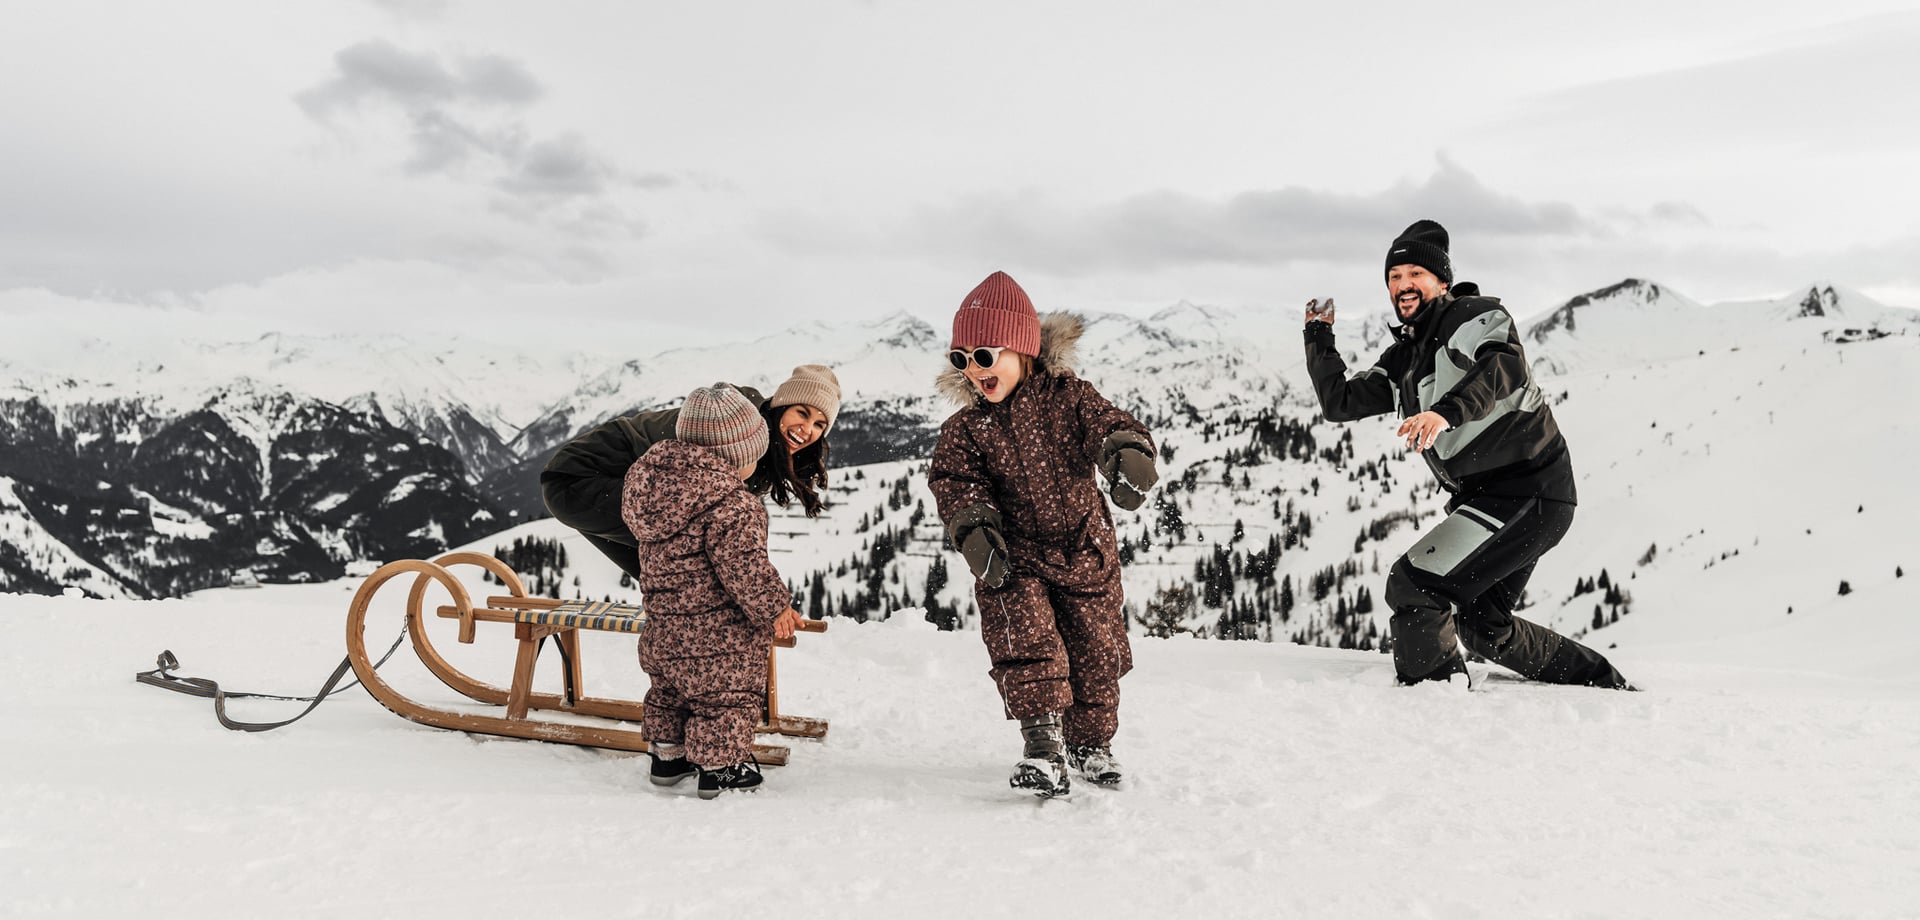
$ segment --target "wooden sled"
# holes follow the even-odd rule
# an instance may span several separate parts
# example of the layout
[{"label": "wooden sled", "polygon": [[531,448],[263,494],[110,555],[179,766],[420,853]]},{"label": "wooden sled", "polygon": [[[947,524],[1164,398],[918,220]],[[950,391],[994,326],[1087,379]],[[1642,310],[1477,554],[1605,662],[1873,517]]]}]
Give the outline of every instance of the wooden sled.
[{"label": "wooden sled", "polygon": [[[359,681],[384,707],[409,720],[446,729],[636,752],[648,751],[648,743],[639,729],[595,726],[529,718],[529,711],[547,710],[639,723],[643,716],[642,702],[581,696],[580,630],[638,633],[644,619],[601,609],[607,606],[528,596],[520,578],[504,562],[482,553],[448,553],[434,561],[400,560],[386,564],[367,577],[354,596],[347,621],[348,656]],[[480,702],[505,708],[502,716],[439,710],[407,698],[378,675],[365,645],[364,625],[374,595],[390,580],[410,573],[417,576],[407,599],[407,632],[423,664],[451,689]],[[458,620],[458,642],[473,643],[478,622],[512,623],[519,646],[511,687],[504,689],[481,682],[456,669],[436,650],[427,635],[424,601],[429,586],[436,582],[450,594],[454,603],[438,607],[432,615]],[[779,712],[775,650],[768,650],[768,693],[759,733],[818,738],[827,734],[827,721],[786,715]],[[550,636],[559,644],[567,667],[562,694],[534,693],[531,686],[542,640]],[[447,569],[460,564],[483,568],[504,584],[510,595],[488,597],[484,606],[474,606],[466,589]],[[763,765],[785,765],[790,752],[786,746],[755,744],[754,757]],[[825,621],[802,620],[801,632],[825,632]],[[775,640],[775,646],[793,647],[794,639]]]}]

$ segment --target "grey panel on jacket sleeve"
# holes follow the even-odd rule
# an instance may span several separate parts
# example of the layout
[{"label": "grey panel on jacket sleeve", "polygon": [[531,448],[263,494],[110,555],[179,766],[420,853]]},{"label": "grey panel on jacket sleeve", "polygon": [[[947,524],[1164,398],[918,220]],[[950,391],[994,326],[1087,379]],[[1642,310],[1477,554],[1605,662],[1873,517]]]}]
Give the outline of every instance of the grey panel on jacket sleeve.
[{"label": "grey panel on jacket sleeve", "polygon": [[1477,357],[1478,349],[1487,342],[1506,341],[1512,334],[1512,318],[1503,310],[1495,309],[1482,314],[1458,327],[1446,343],[1446,347],[1460,352],[1470,359]]},{"label": "grey panel on jacket sleeve", "polygon": [[1517,412],[1536,412],[1545,405],[1544,394],[1536,387],[1530,384],[1497,402],[1486,416],[1443,432],[1435,438],[1433,449],[1443,459],[1449,459],[1459,454],[1483,432]]}]

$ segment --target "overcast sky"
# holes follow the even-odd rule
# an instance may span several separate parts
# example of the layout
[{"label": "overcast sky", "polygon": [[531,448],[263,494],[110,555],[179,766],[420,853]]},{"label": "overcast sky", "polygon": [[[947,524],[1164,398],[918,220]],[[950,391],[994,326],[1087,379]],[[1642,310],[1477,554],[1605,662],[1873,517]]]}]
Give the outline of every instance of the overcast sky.
[{"label": "overcast sky", "polygon": [[1269,309],[1293,323],[1308,296],[1338,295],[1349,309],[1387,309],[1380,274],[1388,241],[1418,217],[1449,226],[1457,271],[1527,315],[1627,276],[1650,277],[1706,302],[1778,293],[1820,278],[1900,304],[1920,307],[1920,120],[1911,115],[1920,72],[1920,13],[1908,2],[1323,3],[968,2],[522,3],[434,2],[133,4],[65,1],[11,5],[0,43],[0,313],[30,321],[51,309],[110,318],[181,305],[237,331],[480,326],[535,339],[650,351],[817,319],[909,311],[941,324],[980,277],[1006,269],[1046,308],[1153,310],[1180,301]]}]

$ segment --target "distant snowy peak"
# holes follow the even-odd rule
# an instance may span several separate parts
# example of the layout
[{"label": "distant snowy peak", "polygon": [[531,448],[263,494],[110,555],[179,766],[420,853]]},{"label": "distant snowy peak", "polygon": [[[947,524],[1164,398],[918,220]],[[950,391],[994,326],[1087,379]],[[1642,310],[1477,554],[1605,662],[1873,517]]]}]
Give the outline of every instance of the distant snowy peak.
[{"label": "distant snowy peak", "polygon": [[932,325],[901,310],[888,316],[872,326],[875,343],[880,346],[906,350],[921,349],[935,349],[938,345],[939,333]]},{"label": "distant snowy peak", "polygon": [[1526,333],[1528,355],[1537,374],[1560,374],[1644,365],[1705,355],[1714,351],[1766,343],[1838,344],[1920,333],[1920,311],[1887,306],[1861,293],[1829,282],[1811,284],[1775,298],[1701,305],[1663,286],[1637,279],[1631,279],[1576,298],[1531,325]]},{"label": "distant snowy peak", "polygon": [[1821,281],[1797,288],[1779,297],[1761,300],[1739,301],[1715,305],[1712,309],[1749,324],[1780,329],[1815,330],[1826,340],[1850,340],[1888,335],[1910,335],[1920,330],[1920,311],[1887,305],[1859,291],[1831,282]]},{"label": "distant snowy peak", "polygon": [[1920,311],[1890,306],[1854,289],[1829,282],[1817,282],[1776,300],[1775,314],[1791,320],[1810,319],[1827,319],[1845,323],[1912,322],[1920,319]]},{"label": "distant snowy peak", "polygon": [[1581,325],[1601,316],[1698,308],[1699,304],[1654,282],[1642,279],[1629,278],[1615,284],[1574,297],[1533,324],[1526,336],[1536,342],[1546,342],[1556,333],[1579,334]]},{"label": "distant snowy peak", "polygon": [[1802,318],[1831,316],[1841,313],[1841,297],[1830,284],[1823,286],[1816,285],[1807,289],[1799,300],[1795,316]]},{"label": "distant snowy peak", "polygon": [[243,377],[209,394],[204,408],[235,421],[243,420],[253,427],[271,433],[281,430],[302,401],[284,387]]},{"label": "distant snowy peak", "polygon": [[1171,306],[1158,311],[1149,317],[1149,321],[1170,325],[1184,323],[1218,323],[1230,320],[1237,316],[1236,311],[1214,306],[1196,304],[1183,300]]},{"label": "distant snowy peak", "polygon": [[1376,352],[1385,347],[1391,339],[1391,330],[1397,324],[1391,310],[1371,309],[1364,311],[1358,325],[1359,340],[1364,351],[1368,353]]},{"label": "distant snowy peak", "polygon": [[1186,335],[1178,324],[1111,313],[1074,310],[1068,312],[1081,317],[1085,325],[1085,331],[1079,343],[1077,364],[1084,369],[1090,360],[1096,362],[1107,359],[1136,360],[1141,356],[1182,349],[1194,344],[1195,340]]},{"label": "distant snowy peak", "polygon": [[898,311],[877,319],[807,322],[749,340],[684,346],[621,362],[584,378],[582,383],[551,403],[510,442],[511,450],[523,457],[541,456],[585,428],[625,413],[677,404],[692,388],[720,381],[755,388],[768,397],[801,364],[823,364],[833,368],[842,385],[843,410],[872,399],[924,394],[944,361],[939,353],[946,344],[945,332],[908,313]]}]

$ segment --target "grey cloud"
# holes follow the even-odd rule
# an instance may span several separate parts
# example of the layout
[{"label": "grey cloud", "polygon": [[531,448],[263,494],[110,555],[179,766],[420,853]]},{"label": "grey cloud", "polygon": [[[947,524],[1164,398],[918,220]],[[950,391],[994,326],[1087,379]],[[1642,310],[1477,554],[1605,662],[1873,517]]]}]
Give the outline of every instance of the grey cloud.
[{"label": "grey cloud", "polygon": [[1675,224],[1702,226],[1709,226],[1711,222],[1704,213],[1697,208],[1684,202],[1672,201],[1663,201],[1653,204],[1649,210],[1649,216],[1657,220]]},{"label": "grey cloud", "polygon": [[512,170],[497,183],[501,188],[512,193],[546,198],[600,195],[610,181],[618,172],[590,151],[582,139],[574,134],[526,145],[511,161]]},{"label": "grey cloud", "polygon": [[911,250],[920,256],[955,256],[992,261],[1011,257],[1064,274],[1083,274],[1110,268],[1141,270],[1196,264],[1268,265],[1306,261],[1339,261],[1380,249],[1411,221],[1424,217],[1439,220],[1457,235],[1571,239],[1604,236],[1614,232],[1609,220],[1562,203],[1531,203],[1493,190],[1443,155],[1434,174],[1424,182],[1399,184],[1372,195],[1350,195],[1297,186],[1243,192],[1221,200],[1172,191],[1149,192],[1107,204],[1076,209],[1033,192],[975,195],[954,203],[920,210],[895,231],[860,240],[799,214],[770,217],[762,231],[781,246],[799,252],[860,246]]},{"label": "grey cloud", "polygon": [[470,161],[475,154],[482,154],[511,163],[527,145],[526,131],[515,123],[486,129],[468,124],[437,108],[409,114],[413,150],[405,164],[406,171],[416,175],[454,171]]},{"label": "grey cloud", "polygon": [[508,104],[525,104],[537,100],[545,91],[526,69],[510,59],[493,55],[481,55],[462,59],[458,71],[461,86],[467,96],[473,99]]},{"label": "grey cloud", "polygon": [[1701,209],[1687,202],[1667,200],[1656,202],[1642,211],[1619,207],[1608,207],[1596,211],[1596,215],[1616,232],[1644,232],[1668,229],[1702,229],[1714,227],[1714,223]]},{"label": "grey cloud", "polygon": [[383,40],[368,40],[335,53],[336,73],[331,79],[296,96],[296,100],[312,116],[325,118],[338,109],[355,107],[369,100],[389,102],[413,113],[452,104],[463,103],[517,107],[535,102],[543,92],[538,82],[518,63],[495,54],[459,57],[450,67],[431,54],[409,52]]},{"label": "grey cloud", "polygon": [[464,55],[445,61],[431,53],[409,51],[382,40],[368,40],[345,48],[334,56],[335,72],[327,80],[296,95],[295,100],[313,119],[339,128],[342,114],[367,110],[397,114],[407,127],[409,152],[402,165],[409,175],[444,175],[462,180],[484,182],[498,197],[491,209],[516,220],[542,223],[571,233],[617,225],[630,235],[640,223],[621,216],[610,200],[616,188],[660,189],[678,184],[673,177],[660,173],[629,174],[597,153],[578,133],[538,138],[524,125],[523,115],[545,92],[528,68],[507,57],[492,54]]}]

